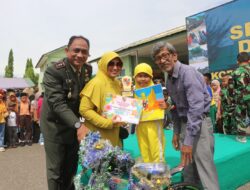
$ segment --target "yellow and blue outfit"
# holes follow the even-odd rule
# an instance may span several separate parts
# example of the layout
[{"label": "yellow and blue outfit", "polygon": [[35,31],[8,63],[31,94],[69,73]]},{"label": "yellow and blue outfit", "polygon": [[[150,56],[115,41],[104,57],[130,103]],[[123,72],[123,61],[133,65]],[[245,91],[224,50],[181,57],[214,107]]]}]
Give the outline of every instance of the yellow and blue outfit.
[{"label": "yellow and blue outfit", "polygon": [[102,138],[110,140],[113,146],[121,146],[121,142],[119,136],[119,127],[114,127],[111,119],[106,118],[102,116],[103,109],[105,102],[106,95],[108,94],[121,95],[121,86],[118,80],[112,78],[108,76],[107,71],[108,63],[113,59],[119,57],[118,53],[112,52],[106,52],[102,57],[98,63],[98,72],[96,76],[91,80],[87,84],[81,92],[80,94],[81,98],[80,107],[80,113],[85,119],[85,125],[92,131],[99,131]]},{"label": "yellow and blue outfit", "polygon": [[[140,121],[136,128],[136,132],[139,146],[143,162],[164,162],[164,157],[165,139],[163,129],[163,120],[155,120],[153,121]],[[153,73],[152,69],[149,65],[145,63],[141,63],[135,67],[134,73],[134,77],[136,77],[136,75],[140,73],[144,73],[148,74],[151,78],[153,77]],[[136,82],[135,85],[135,89],[139,89],[140,88]],[[149,86],[155,85],[154,84],[152,80],[151,80],[149,84]]]}]

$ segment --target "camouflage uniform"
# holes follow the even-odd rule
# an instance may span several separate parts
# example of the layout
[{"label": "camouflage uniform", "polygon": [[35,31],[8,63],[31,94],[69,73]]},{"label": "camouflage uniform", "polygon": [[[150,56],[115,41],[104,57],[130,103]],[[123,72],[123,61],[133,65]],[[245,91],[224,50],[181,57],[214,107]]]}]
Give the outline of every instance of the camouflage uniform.
[{"label": "camouflage uniform", "polygon": [[231,97],[235,98],[236,107],[235,112],[235,117],[238,134],[238,135],[242,135],[244,136],[246,135],[246,131],[247,125],[246,121],[247,115],[249,118],[250,110],[250,64],[243,64],[245,65],[240,65],[233,73],[232,75],[233,79],[234,92]]},{"label": "camouflage uniform", "polygon": [[229,93],[229,88],[228,86],[222,88],[220,93],[221,99],[222,114],[223,128],[225,134],[237,134],[237,131],[235,123],[235,118],[234,114],[235,106],[233,96],[230,96]]}]

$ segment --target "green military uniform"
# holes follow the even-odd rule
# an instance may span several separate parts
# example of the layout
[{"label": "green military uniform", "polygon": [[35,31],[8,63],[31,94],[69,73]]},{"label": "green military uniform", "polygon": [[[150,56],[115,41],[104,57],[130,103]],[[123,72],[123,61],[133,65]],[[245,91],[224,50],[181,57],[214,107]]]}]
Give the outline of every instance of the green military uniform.
[{"label": "green military uniform", "polygon": [[66,58],[63,60],[53,64],[46,69],[43,80],[44,92],[44,97],[41,115],[41,129],[44,136],[45,143],[46,159],[48,186],[50,190],[74,189],[73,178],[77,170],[78,155],[77,154],[79,146],[77,139],[77,131],[74,126],[76,122],[79,122],[79,116],[80,118],[79,109],[80,99],[79,95],[87,80],[91,74],[91,70],[88,65],[84,64],[81,70],[80,76],[73,70],[75,70],[70,64]]},{"label": "green military uniform", "polygon": [[223,125],[223,129],[225,134],[236,134],[237,132],[236,126],[235,123],[235,115],[234,117],[235,104],[232,96],[229,96],[229,92],[228,87],[225,87],[221,88],[221,95],[220,93],[221,98],[222,116]]},{"label": "green military uniform", "polygon": [[247,125],[246,121],[247,115],[249,118],[250,112],[250,64],[243,64],[245,65],[240,65],[233,73],[232,75],[233,79],[233,88],[234,92],[232,97],[236,98],[235,99],[236,106],[235,113],[235,118],[237,127],[238,135],[242,135],[244,136],[246,135],[246,131]]}]

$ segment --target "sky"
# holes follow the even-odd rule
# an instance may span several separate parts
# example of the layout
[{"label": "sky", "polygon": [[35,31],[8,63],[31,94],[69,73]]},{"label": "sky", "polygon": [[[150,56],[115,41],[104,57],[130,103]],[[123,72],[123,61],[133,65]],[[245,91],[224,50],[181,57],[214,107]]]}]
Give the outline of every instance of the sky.
[{"label": "sky", "polygon": [[[88,0],[9,0],[7,1],[1,0],[0,13],[0,76],[4,76],[4,70],[8,62],[9,49],[13,49],[14,61],[14,76],[19,78],[23,76],[27,59],[31,57],[34,67],[42,55],[67,44],[69,39],[73,35],[82,35],[86,37],[90,40],[90,49],[91,59],[101,56],[104,52],[117,49],[126,45],[180,26],[185,25],[185,18],[187,17],[231,1],[232,0]],[[39,73],[39,68],[34,71]]]}]

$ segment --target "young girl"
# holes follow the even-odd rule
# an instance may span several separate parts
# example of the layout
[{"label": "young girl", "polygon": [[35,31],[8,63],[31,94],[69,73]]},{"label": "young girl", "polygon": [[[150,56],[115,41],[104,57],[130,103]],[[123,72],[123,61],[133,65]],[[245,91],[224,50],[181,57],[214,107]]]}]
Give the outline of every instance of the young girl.
[{"label": "young girl", "polygon": [[218,132],[222,131],[219,129],[221,128],[219,124],[219,122],[218,122],[221,117],[220,106],[221,108],[220,93],[221,89],[220,86],[220,82],[218,80],[214,80],[211,82],[212,96],[212,97],[215,103],[215,107],[213,111],[212,109],[212,117],[214,117],[210,119],[212,119],[213,126],[214,128],[214,132]]},{"label": "young girl", "polygon": [[[136,128],[136,132],[139,146],[143,162],[164,162],[164,155],[165,139],[163,131],[163,118],[162,120],[146,121],[140,121]],[[141,63],[135,67],[134,73],[135,85],[135,89],[143,88],[146,87],[154,85],[153,81],[152,80],[153,76],[153,72],[151,66],[145,63]],[[166,108],[166,104],[164,101],[159,104],[161,108]]]},{"label": "young girl", "polygon": [[8,107],[9,111],[9,115],[7,119],[7,125],[8,137],[8,141],[11,148],[16,148],[17,146],[16,147],[17,135],[17,128],[18,124],[17,123],[18,119],[17,118],[17,114],[15,110],[16,104],[13,102],[9,102]]}]

